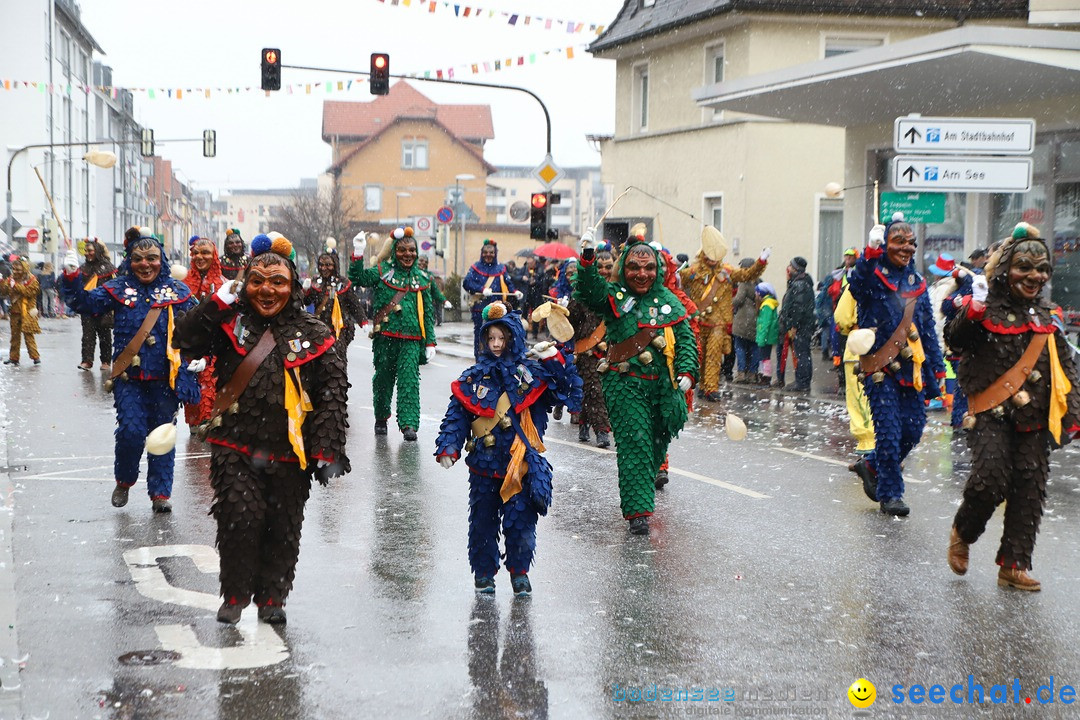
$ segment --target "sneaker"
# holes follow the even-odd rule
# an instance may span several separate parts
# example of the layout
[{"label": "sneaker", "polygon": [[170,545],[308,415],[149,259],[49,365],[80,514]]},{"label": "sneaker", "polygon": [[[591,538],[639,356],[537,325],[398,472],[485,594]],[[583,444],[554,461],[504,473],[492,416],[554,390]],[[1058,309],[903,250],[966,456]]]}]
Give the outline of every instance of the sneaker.
[{"label": "sneaker", "polygon": [[413,442],[417,441],[417,436],[416,431],[412,428],[408,427],[404,427],[402,430],[403,437],[405,441]]},{"label": "sneaker", "polygon": [[554,408],[552,415],[553,419],[557,421],[562,419],[563,415],[563,406],[559,405]]},{"label": "sneaker", "polygon": [[880,502],[880,508],[881,512],[892,516],[905,517],[909,515],[910,509],[901,498],[894,498]]},{"label": "sneaker", "polygon": [[128,502],[130,486],[126,486],[118,483],[113,490],[111,497],[111,502],[114,507],[124,507]]},{"label": "sneaker", "polygon": [[864,492],[871,501],[878,501],[877,492],[877,483],[875,471],[870,467],[865,458],[861,458],[848,468],[862,479]]},{"label": "sneaker", "polygon": [[631,534],[640,535],[649,535],[649,525],[647,516],[638,516],[629,520],[629,530]]},{"label": "sneaker", "polygon": [[1031,577],[1025,569],[1011,568],[1002,567],[999,571],[997,582],[1000,587],[1009,587],[1021,590],[1036,592],[1041,590],[1041,584],[1035,579]]},{"label": "sneaker", "polygon": [[477,593],[486,594],[495,594],[495,582],[493,577],[479,577],[475,577],[474,586]]},{"label": "sneaker", "polygon": [[172,506],[168,497],[161,496],[153,497],[152,504],[152,508],[155,513],[172,513]]},{"label": "sneaker", "polygon": [[518,597],[530,596],[532,588],[527,574],[523,573],[517,575],[513,575],[511,579],[514,595]]},{"label": "sneaker", "polygon": [[608,448],[611,443],[609,434],[606,432],[597,432],[596,437],[596,446],[599,448]]},{"label": "sneaker", "polygon": [[269,604],[258,607],[258,619],[272,625],[281,624],[285,624],[287,621],[286,613],[282,605]]},{"label": "sneaker", "polygon": [[658,490],[662,489],[669,482],[669,478],[668,471],[662,469],[658,471],[658,472],[655,478],[655,488]]},{"label": "sneaker", "polygon": [[40,365],[41,363],[41,359],[39,358],[34,358],[33,360],[33,364],[36,365]]},{"label": "sneaker", "polygon": [[384,436],[388,434],[387,425],[387,419],[376,419],[374,429],[374,434],[377,436]]},{"label": "sneaker", "polygon": [[3,362],[4,365],[11,365],[16,366],[20,365],[18,360],[14,360],[8,359]]},{"label": "sneaker", "polygon": [[583,422],[579,424],[578,438],[579,442],[587,443],[590,439],[590,433],[589,426]]},{"label": "sneaker", "polygon": [[244,608],[239,604],[235,602],[235,598],[231,598],[223,602],[217,613],[217,618],[218,622],[229,624],[235,624],[240,620],[242,612]]}]

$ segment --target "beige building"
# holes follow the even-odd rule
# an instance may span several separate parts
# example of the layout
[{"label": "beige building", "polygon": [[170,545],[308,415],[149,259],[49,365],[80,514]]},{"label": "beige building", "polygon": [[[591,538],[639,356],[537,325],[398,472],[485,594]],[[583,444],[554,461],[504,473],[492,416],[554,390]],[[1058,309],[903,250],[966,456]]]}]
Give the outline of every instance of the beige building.
[{"label": "beige building", "polygon": [[[696,253],[703,221],[721,229],[731,247],[728,262],[756,256],[762,246],[772,245],[775,257],[765,277],[782,288],[785,261],[795,255],[805,256],[814,280],[839,263],[843,247],[844,201],[826,197],[825,186],[845,179],[845,130],[803,115],[797,102],[781,115],[752,114],[710,104],[706,89],[729,86],[790,67],[866,51],[955,27],[962,22],[970,26],[1026,24],[1027,4],[1010,0],[985,3],[949,0],[933,3],[874,0],[836,0],[823,12],[820,3],[796,0],[690,0],[680,3],[627,0],[613,24],[589,49],[597,57],[617,60],[615,135],[601,139],[603,181],[616,190],[636,186],[617,205],[604,229],[617,234],[639,218],[650,224],[653,236],[677,252]],[[837,102],[836,113],[882,103],[882,94],[855,89]]]}]

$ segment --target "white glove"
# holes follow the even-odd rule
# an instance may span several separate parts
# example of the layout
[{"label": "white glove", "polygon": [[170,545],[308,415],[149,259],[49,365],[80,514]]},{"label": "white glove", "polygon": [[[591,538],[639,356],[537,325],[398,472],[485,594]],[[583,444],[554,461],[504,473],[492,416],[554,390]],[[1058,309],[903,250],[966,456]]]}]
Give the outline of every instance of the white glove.
[{"label": "white glove", "polygon": [[880,224],[873,226],[868,235],[868,239],[867,243],[868,247],[876,249],[881,247],[884,243],[885,239],[885,226]]},{"label": "white glove", "polygon": [[538,359],[545,360],[554,357],[558,352],[558,348],[551,342],[544,341],[536,344],[532,349],[533,352]]},{"label": "white glove", "polygon": [[225,282],[219,290],[214,294],[223,305],[232,305],[237,299],[238,281],[234,280],[233,281]]},{"label": "white glove", "polygon": [[445,469],[449,469],[455,464],[456,460],[452,457],[448,455],[444,455],[438,458],[439,464]]},{"label": "white glove", "polygon": [[453,306],[449,300],[444,301],[444,309],[452,309]]},{"label": "white glove", "polygon": [[435,358],[436,354],[436,348],[432,346],[425,347],[425,353],[426,361],[429,362]]},{"label": "white glove", "polygon": [[305,292],[310,289],[312,282],[310,278],[304,278],[302,281],[302,287]]},{"label": "white glove", "polygon": [[73,272],[77,270],[79,266],[78,257],[77,253],[73,250],[69,250],[64,257],[63,266],[67,272]]},{"label": "white glove", "polygon": [[771,247],[765,247],[761,252],[759,256],[759,260],[764,263],[768,261],[768,260],[771,255]]},{"label": "white glove", "polygon": [[523,299],[524,295],[522,291],[515,291],[514,295],[515,295],[516,299],[520,300]]},{"label": "white glove", "polygon": [[366,233],[361,230],[353,239],[353,256],[360,256],[364,254],[366,242]]},{"label": "white glove", "polygon": [[985,275],[976,275],[972,281],[972,299],[976,302],[983,303],[986,301],[988,294],[988,283]]},{"label": "white glove", "polygon": [[592,249],[596,248],[595,233],[592,228],[587,228],[582,234],[580,240],[580,249],[583,251],[587,249]]},{"label": "white glove", "polygon": [[568,306],[570,300],[569,296],[564,296],[557,299],[557,304],[564,308]]},{"label": "white glove", "polygon": [[488,286],[483,288],[482,293],[483,297],[489,297],[493,294],[490,286]]},{"label": "white glove", "polygon": [[692,386],[692,381],[690,377],[686,376],[681,376],[678,381],[678,387],[681,392],[684,393],[688,392]]},{"label": "white glove", "polygon": [[205,370],[207,366],[207,362],[205,358],[199,358],[190,362],[187,367],[187,370],[194,373],[199,373]]}]

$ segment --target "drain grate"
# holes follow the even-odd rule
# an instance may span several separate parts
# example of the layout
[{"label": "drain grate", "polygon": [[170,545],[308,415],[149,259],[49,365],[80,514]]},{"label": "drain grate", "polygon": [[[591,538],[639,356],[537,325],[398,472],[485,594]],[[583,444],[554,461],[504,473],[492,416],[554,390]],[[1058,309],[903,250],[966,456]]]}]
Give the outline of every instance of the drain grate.
[{"label": "drain grate", "polygon": [[157,665],[175,662],[181,658],[181,654],[173,651],[163,650],[158,649],[156,650],[146,650],[130,652],[120,656],[118,659],[120,663],[124,665],[145,666]]}]

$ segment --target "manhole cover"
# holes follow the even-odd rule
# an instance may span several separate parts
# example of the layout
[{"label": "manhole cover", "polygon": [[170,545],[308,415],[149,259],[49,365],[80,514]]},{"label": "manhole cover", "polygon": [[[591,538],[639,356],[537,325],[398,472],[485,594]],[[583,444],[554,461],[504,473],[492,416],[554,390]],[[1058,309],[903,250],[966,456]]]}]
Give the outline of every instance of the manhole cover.
[{"label": "manhole cover", "polygon": [[180,659],[181,655],[177,652],[164,650],[146,650],[142,651],[136,651],[125,654],[119,657],[119,662],[124,665],[147,666],[174,662]]}]

